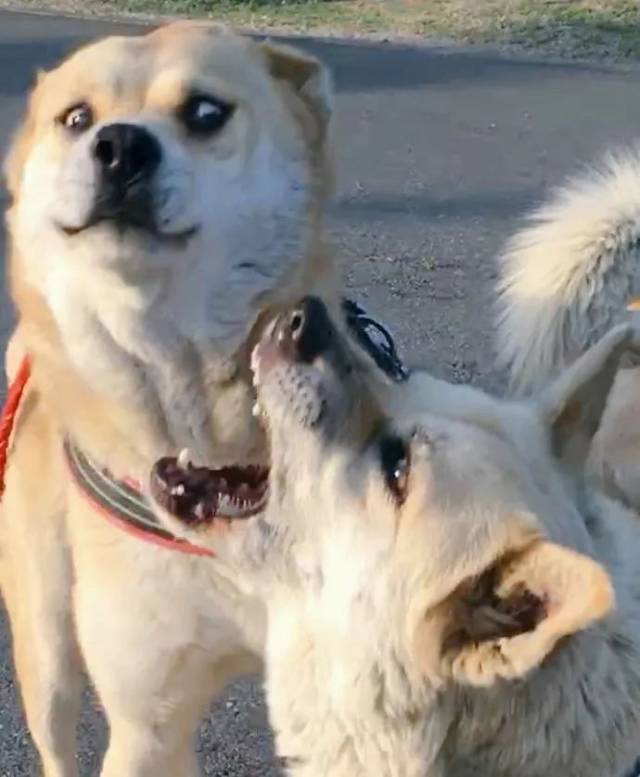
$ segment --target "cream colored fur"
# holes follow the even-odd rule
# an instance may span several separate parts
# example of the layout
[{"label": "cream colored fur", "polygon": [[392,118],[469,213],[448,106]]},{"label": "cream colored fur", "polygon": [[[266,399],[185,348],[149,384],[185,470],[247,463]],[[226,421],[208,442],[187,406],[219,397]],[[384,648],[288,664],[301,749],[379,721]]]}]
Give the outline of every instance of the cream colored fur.
[{"label": "cream colored fur", "polygon": [[[331,88],[326,70],[314,59],[286,47],[258,43],[211,25],[177,24],[138,38],[110,38],[82,49],[36,83],[24,121],[16,135],[6,168],[13,203],[8,215],[11,285],[19,322],[6,359],[9,379],[24,353],[31,355],[33,372],[15,430],[0,518],[0,586],[10,617],[16,667],[29,727],[41,756],[45,777],[76,777],[75,732],[85,664],[110,724],[110,742],[102,770],[104,777],[186,777],[197,773],[192,739],[211,698],[237,673],[259,668],[264,621],[263,607],[237,585],[222,562],[183,555],[132,539],[97,515],[69,481],[61,446],[66,435],[115,474],[147,480],[154,460],[186,447],[207,464],[262,462],[267,458],[263,431],[251,416],[252,393],[247,356],[267,314],[313,290],[334,303],[333,261],[323,242],[323,210],[331,184],[327,151],[327,124],[331,109]],[[159,236],[123,232],[103,223],[71,237],[59,228],[81,226],[98,183],[88,152],[99,128],[116,120],[141,125],[156,137],[163,152],[154,194]],[[176,117],[183,100],[193,89],[236,104],[232,118],[215,137],[191,139]],[[95,121],[83,134],[71,135],[59,119],[81,101],[90,103]],[[188,239],[169,239],[192,226],[196,233]]]},{"label": "cream colored fur", "polygon": [[[543,207],[530,217],[530,223],[511,240],[502,258],[499,285],[499,313],[497,325],[497,346],[500,365],[509,369],[512,388],[519,393],[526,393],[541,385],[560,369],[569,364],[612,325],[623,320],[628,303],[640,295],[640,149],[610,155],[598,169],[590,170],[554,193]],[[640,413],[640,372],[632,370],[619,374],[601,430],[594,442],[591,469],[611,495],[640,511],[640,425],[636,421]]]},{"label": "cream colored fur", "polygon": [[[592,429],[596,428],[621,361],[640,355],[640,331],[625,324],[613,330],[553,382],[529,400],[497,400],[474,389],[447,385],[418,372],[400,386],[360,373],[361,356],[334,331],[332,350],[309,365],[291,363],[285,353],[265,368],[257,356],[258,397],[270,427],[272,458],[271,497],[266,516],[254,522],[241,550],[230,562],[268,605],[267,692],[279,753],[297,777],[624,777],[640,751],[640,529],[636,516],[586,483],[583,474]],[[399,440],[409,465],[406,479],[392,480],[382,452],[389,439]],[[301,405],[322,408],[320,415],[300,412]]]}]

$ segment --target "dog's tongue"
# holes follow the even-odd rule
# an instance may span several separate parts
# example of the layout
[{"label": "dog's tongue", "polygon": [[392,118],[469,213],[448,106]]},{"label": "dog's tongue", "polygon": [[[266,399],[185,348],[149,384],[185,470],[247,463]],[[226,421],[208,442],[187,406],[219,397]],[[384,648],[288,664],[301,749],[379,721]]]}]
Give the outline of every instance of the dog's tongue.
[{"label": "dog's tongue", "polygon": [[268,469],[256,466],[228,466],[217,469],[195,466],[181,457],[164,457],[154,464],[151,476],[151,491],[158,503],[173,516],[189,525],[196,525],[212,522],[215,518],[238,519],[247,518],[259,512],[266,502],[268,483]]}]

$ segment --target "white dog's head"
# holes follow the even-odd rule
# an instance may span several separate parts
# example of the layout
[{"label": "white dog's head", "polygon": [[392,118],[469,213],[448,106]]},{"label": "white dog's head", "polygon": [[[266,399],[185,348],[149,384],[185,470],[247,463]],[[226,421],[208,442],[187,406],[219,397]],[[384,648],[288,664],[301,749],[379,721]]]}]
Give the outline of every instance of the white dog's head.
[{"label": "white dog's head", "polygon": [[[318,721],[321,709],[360,742],[353,747],[370,758],[384,736],[391,764],[408,763],[405,745],[419,728],[416,749],[421,766],[406,774],[422,774],[435,733],[426,734],[420,723],[441,715],[437,694],[452,681],[467,685],[490,685],[502,679],[521,678],[541,664],[563,638],[573,635],[611,611],[614,595],[606,571],[584,553],[589,536],[564,461],[579,429],[594,427],[590,406],[600,413],[629,333],[617,329],[534,403],[507,403],[485,397],[473,406],[468,389],[461,389],[461,402],[448,401],[450,416],[438,415],[433,395],[419,402],[420,379],[382,388],[360,366],[360,355],[332,324],[321,301],[310,299],[268,328],[254,355],[259,402],[269,428],[271,444],[271,492],[267,514],[247,555],[246,568],[257,571],[270,611],[270,688],[274,720],[283,733],[282,746],[303,759],[315,746],[311,734],[303,744],[295,732],[304,730],[303,720]],[[314,683],[301,672],[291,683],[289,650],[301,661],[314,654],[315,702],[304,711],[298,703],[298,683]],[[442,384],[441,391],[455,394],[457,387]],[[396,774],[395,768],[383,767],[376,774]]]},{"label": "white dog's head", "polygon": [[158,288],[169,289],[167,301],[188,337],[215,340],[226,350],[238,344],[261,308],[284,288],[289,292],[296,276],[308,268],[308,259],[329,178],[325,174],[325,138],[330,110],[330,83],[326,71],[316,60],[286,47],[258,43],[215,26],[184,23],[167,26],[145,36],[110,38],[81,49],[53,71],[40,76],[30,99],[26,120],[16,136],[6,167],[9,190],[15,202],[10,212],[12,243],[20,258],[20,272],[54,306],[71,276],[96,284],[96,272],[115,272],[133,285],[158,279]]},{"label": "white dog's head", "polygon": [[[323,576],[341,559],[353,572],[360,567],[359,582],[379,605],[388,625],[397,620],[399,642],[437,618],[443,633],[428,629],[434,676],[461,671],[462,657],[476,656],[478,666],[463,680],[488,683],[498,676],[522,675],[547,654],[561,636],[601,615],[611,604],[611,590],[606,575],[592,561],[551,542],[570,535],[561,526],[580,520],[579,512],[553,446],[566,447],[568,418],[557,409],[567,407],[586,390],[582,382],[564,380],[536,404],[495,403],[492,416],[470,421],[463,401],[450,418],[434,414],[427,401],[422,411],[416,413],[415,383],[377,385],[351,343],[336,330],[320,300],[308,299],[291,314],[283,316],[264,336],[254,355],[259,402],[269,427],[272,465],[269,517],[277,531],[284,531],[318,548],[316,563]],[[388,393],[395,393],[393,416],[389,412]],[[584,532],[577,531],[576,545],[584,547]],[[589,389],[594,389],[597,379],[588,371]],[[408,412],[400,410],[404,394]],[[616,373],[609,362],[602,369]],[[455,618],[467,614],[466,623]]]}]

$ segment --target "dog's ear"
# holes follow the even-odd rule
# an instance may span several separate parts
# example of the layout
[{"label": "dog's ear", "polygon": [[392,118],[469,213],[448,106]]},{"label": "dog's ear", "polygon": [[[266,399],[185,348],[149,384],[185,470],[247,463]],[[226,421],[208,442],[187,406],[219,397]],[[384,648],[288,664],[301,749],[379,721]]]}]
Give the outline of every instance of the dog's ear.
[{"label": "dog's ear", "polygon": [[[582,630],[608,614],[614,605],[614,592],[607,572],[591,558],[535,535],[516,532],[493,554],[494,562],[482,561],[481,572],[468,578],[439,606],[429,612],[419,627],[416,653],[425,673],[449,676],[463,684],[486,686],[498,681],[521,678],[539,666],[562,639]],[[598,429],[617,372],[623,365],[635,366],[640,349],[640,331],[630,323],[614,328],[571,366],[565,370],[535,399],[549,430],[553,452],[567,466],[583,469],[593,437]]]},{"label": "dog's ear", "polygon": [[324,133],[328,125],[333,111],[333,86],[331,76],[327,67],[314,57],[291,46],[266,41],[260,45],[266,57],[269,71],[274,78],[288,83],[293,89],[310,108]]},{"label": "dog's ear", "polygon": [[[503,557],[484,573],[463,583],[420,627],[424,630],[416,644],[419,661],[426,659],[425,671],[432,673],[438,660],[438,675],[451,677],[461,684],[486,687],[500,679],[507,680],[521,678],[540,665],[561,639],[584,629],[609,613],[614,605],[614,594],[610,580],[604,569],[593,560],[567,548],[537,538],[523,549]],[[434,637],[437,644],[437,655],[434,654]]]},{"label": "dog's ear", "polygon": [[33,109],[33,94],[46,74],[39,70],[36,74],[23,121],[14,134],[9,146],[9,150],[3,165],[3,173],[8,191],[12,199],[16,197],[19,187],[23,169],[31,145],[35,127],[35,121]]},{"label": "dog's ear", "polygon": [[621,367],[637,366],[640,360],[640,328],[631,324],[623,324],[613,329],[556,378],[539,396],[540,407],[550,430],[553,453],[567,465],[580,471],[584,466],[593,438],[599,427],[616,374]]}]

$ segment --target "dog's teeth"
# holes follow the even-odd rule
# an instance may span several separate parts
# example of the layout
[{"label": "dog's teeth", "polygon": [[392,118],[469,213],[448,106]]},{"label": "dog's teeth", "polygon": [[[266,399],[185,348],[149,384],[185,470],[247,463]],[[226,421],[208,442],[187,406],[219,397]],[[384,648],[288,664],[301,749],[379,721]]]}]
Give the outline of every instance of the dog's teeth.
[{"label": "dog's teeth", "polygon": [[267,418],[267,414],[264,408],[260,403],[261,402],[256,401],[253,406],[252,410],[252,414],[255,418],[264,420]]},{"label": "dog's teeth", "polygon": [[180,452],[177,459],[177,465],[183,469],[187,469],[192,462],[191,459],[191,455],[188,449],[184,447]]},{"label": "dog's teeth", "polygon": [[178,484],[171,489],[171,494],[175,496],[183,496],[185,492],[185,486],[182,484]]}]

